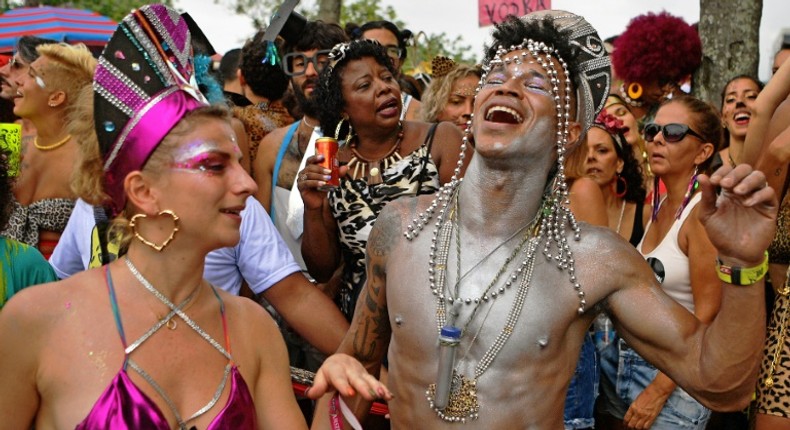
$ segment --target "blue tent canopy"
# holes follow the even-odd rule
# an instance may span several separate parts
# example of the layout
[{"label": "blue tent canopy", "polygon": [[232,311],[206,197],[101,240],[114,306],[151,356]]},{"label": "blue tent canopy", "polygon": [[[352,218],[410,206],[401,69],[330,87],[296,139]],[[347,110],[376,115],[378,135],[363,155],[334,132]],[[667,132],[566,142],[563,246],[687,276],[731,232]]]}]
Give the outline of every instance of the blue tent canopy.
[{"label": "blue tent canopy", "polygon": [[93,11],[45,6],[39,7],[22,7],[10,10],[0,16],[0,53],[10,53],[14,50],[17,40],[24,35],[32,35],[69,43],[82,43],[94,47],[101,47],[109,40],[117,26],[116,22]]}]

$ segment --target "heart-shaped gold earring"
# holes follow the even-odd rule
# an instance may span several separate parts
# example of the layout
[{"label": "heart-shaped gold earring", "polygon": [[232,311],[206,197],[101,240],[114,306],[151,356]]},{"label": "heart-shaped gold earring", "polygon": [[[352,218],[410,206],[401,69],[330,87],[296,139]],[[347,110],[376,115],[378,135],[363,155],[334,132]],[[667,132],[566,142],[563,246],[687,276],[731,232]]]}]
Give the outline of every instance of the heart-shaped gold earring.
[{"label": "heart-shaped gold earring", "polygon": [[171,217],[173,221],[173,228],[168,238],[160,245],[158,245],[144,238],[137,230],[137,220],[147,218],[147,214],[137,214],[132,217],[128,224],[136,238],[141,242],[159,252],[160,252],[173,240],[176,233],[179,229],[178,227],[179,223],[179,218],[172,210],[163,210],[156,215],[158,216],[167,215]]}]

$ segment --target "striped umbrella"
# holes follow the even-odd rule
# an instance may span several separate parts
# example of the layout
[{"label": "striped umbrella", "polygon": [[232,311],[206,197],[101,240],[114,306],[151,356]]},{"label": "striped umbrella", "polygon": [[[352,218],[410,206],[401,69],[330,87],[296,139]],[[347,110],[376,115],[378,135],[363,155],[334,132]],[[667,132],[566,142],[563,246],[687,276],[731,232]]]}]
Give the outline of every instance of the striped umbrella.
[{"label": "striped umbrella", "polygon": [[32,35],[70,43],[83,43],[89,46],[96,47],[104,46],[112,35],[117,26],[116,22],[93,11],[45,6],[39,7],[22,7],[10,10],[0,16],[0,53],[6,53],[13,52],[18,39],[25,35]]}]

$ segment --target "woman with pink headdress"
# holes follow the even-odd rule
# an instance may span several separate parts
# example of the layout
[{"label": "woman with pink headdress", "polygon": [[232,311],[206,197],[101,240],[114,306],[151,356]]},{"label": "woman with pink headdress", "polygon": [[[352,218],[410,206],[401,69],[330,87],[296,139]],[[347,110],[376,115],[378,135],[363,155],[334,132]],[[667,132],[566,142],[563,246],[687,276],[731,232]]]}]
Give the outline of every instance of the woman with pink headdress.
[{"label": "woman with pink headdress", "polygon": [[[72,129],[81,141],[81,173],[75,185],[90,204],[101,205],[114,219],[109,234],[121,236],[119,258],[103,267],[82,272],[63,281],[26,289],[14,296],[0,314],[0,413],[5,428],[148,429],[306,429],[306,424],[293,396],[286,350],[274,321],[257,303],[219,290],[203,279],[204,260],[208,251],[237,244],[244,202],[255,190],[255,184],[240,164],[241,156],[226,108],[210,107],[198,89],[193,75],[191,38],[187,25],[178,12],[163,5],[151,5],[135,10],[122,21],[99,60],[93,87],[81,93],[78,103],[85,120]],[[373,378],[364,378],[354,388],[371,398],[386,394]]]}]

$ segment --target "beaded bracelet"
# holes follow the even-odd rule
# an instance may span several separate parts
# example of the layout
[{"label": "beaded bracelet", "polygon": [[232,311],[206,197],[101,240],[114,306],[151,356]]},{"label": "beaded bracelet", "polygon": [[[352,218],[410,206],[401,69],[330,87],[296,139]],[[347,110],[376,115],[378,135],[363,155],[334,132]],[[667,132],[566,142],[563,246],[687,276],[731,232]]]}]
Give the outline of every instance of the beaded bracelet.
[{"label": "beaded bracelet", "polygon": [[718,277],[724,282],[734,285],[741,286],[749,286],[754,284],[764,277],[768,270],[768,253],[766,250],[764,260],[760,265],[753,267],[746,268],[735,266],[730,266],[724,265],[720,258],[717,257],[717,263],[716,265]]}]

